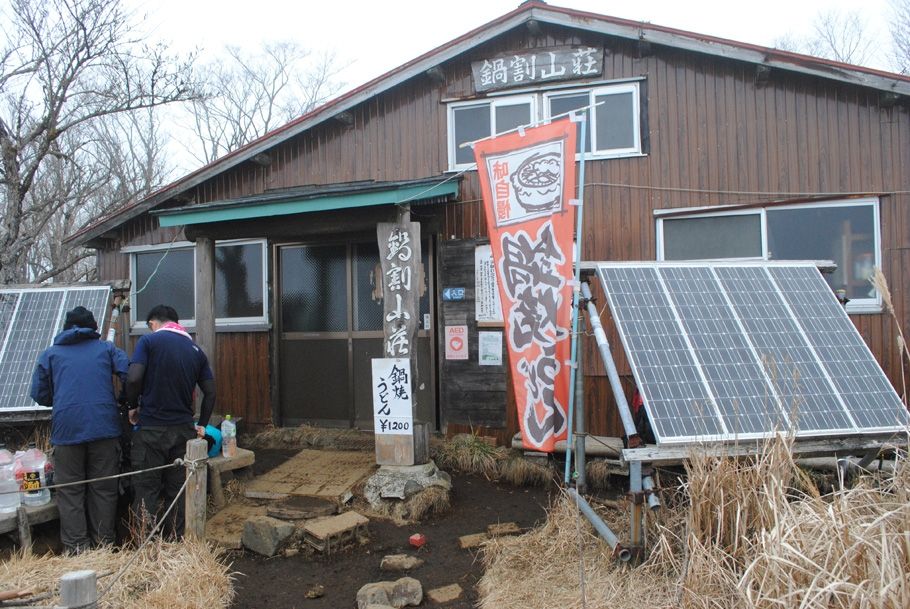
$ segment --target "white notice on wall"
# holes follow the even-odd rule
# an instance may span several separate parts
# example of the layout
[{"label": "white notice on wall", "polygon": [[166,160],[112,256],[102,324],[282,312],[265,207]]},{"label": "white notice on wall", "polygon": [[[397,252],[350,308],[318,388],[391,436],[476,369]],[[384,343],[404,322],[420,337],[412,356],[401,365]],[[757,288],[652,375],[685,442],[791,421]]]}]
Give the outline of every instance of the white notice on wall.
[{"label": "white notice on wall", "polygon": [[501,301],[497,281],[491,246],[487,245],[480,245],[475,248],[475,314],[477,322],[485,323],[502,323],[503,319]]},{"label": "white notice on wall", "polygon": [[502,333],[497,331],[481,331],[478,335],[478,353],[479,365],[486,366],[499,366],[503,364],[502,351]]},{"label": "white notice on wall", "polygon": [[459,325],[457,326],[445,326],[445,360],[468,360],[468,346],[467,325]]},{"label": "white notice on wall", "polygon": [[411,384],[411,368],[409,359],[393,358],[374,358],[372,362],[372,386],[373,396],[374,430],[375,434],[400,434],[413,435]]}]

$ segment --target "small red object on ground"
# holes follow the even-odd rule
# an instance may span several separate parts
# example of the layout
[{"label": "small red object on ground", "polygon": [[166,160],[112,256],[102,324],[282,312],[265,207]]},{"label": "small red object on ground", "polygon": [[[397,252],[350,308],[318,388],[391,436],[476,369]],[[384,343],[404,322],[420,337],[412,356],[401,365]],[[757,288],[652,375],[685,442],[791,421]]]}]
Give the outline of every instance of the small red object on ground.
[{"label": "small red object on ground", "polygon": [[420,548],[426,543],[426,539],[424,535],[419,533],[415,533],[409,537],[409,541],[410,545],[416,548]]}]

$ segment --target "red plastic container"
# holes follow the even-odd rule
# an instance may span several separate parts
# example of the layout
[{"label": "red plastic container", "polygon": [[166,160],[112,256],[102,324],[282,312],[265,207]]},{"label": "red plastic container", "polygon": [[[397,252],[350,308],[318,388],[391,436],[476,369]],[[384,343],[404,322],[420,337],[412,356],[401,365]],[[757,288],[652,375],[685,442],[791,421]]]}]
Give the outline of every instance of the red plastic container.
[{"label": "red plastic container", "polygon": [[426,539],[424,535],[419,533],[415,533],[409,537],[409,544],[415,548],[421,548],[426,543]]}]

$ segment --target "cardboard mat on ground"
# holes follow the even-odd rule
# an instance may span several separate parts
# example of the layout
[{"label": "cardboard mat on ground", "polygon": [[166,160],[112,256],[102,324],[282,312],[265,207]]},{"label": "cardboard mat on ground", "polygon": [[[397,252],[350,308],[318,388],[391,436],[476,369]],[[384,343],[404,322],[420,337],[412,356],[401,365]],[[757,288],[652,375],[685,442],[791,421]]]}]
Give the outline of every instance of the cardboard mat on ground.
[{"label": "cardboard mat on ground", "polygon": [[280,499],[292,496],[316,496],[338,500],[355,485],[372,472],[375,467],[375,459],[372,453],[348,451],[336,451],[304,449],[284,463],[249,482],[245,489],[245,496],[254,499]]}]

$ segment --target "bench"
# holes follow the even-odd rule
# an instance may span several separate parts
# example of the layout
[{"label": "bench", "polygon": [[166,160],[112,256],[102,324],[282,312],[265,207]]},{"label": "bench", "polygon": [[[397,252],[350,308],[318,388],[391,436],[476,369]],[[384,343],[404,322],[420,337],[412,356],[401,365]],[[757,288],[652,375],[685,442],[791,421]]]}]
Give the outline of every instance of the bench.
[{"label": "bench", "polygon": [[32,546],[31,526],[58,519],[59,512],[56,500],[52,498],[49,503],[39,506],[19,506],[17,512],[0,515],[0,534],[10,533],[18,531],[19,546],[28,552]]},{"label": "bench", "polygon": [[211,494],[215,508],[220,509],[226,504],[222,484],[222,472],[236,470],[246,468],[252,466],[255,462],[255,453],[249,449],[237,448],[235,457],[227,458],[221,455],[208,459],[207,463]]}]

